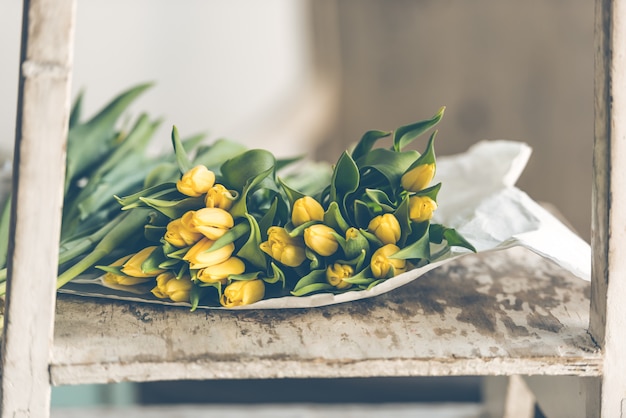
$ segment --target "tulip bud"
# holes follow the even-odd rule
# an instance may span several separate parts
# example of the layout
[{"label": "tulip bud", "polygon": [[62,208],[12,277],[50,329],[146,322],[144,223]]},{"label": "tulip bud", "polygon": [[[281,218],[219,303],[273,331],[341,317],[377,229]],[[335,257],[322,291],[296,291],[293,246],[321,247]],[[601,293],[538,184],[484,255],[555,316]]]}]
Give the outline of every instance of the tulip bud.
[{"label": "tulip bud", "polygon": [[234,251],[235,247],[233,243],[228,244],[216,250],[209,251],[215,242],[206,238],[202,238],[183,256],[183,260],[189,262],[191,269],[200,269],[219,264],[229,259]]},{"label": "tulip bud", "polygon": [[332,228],[322,224],[314,224],[304,230],[304,239],[306,246],[322,256],[329,256],[333,254],[337,251],[339,245],[334,235],[335,232]]},{"label": "tulip bud", "polygon": [[247,305],[254,303],[260,300],[264,297],[265,287],[263,280],[255,279],[257,280],[241,281],[234,281],[224,289],[220,302],[223,306],[228,308],[233,307]]},{"label": "tulip bud", "polygon": [[260,249],[276,260],[285,265],[291,267],[296,267],[302,264],[306,257],[303,243],[301,238],[291,237],[284,228],[273,226],[268,229],[268,240],[260,244]]},{"label": "tulip bud", "polygon": [[218,264],[204,268],[197,273],[197,278],[201,281],[207,283],[215,283],[219,282],[225,284],[229,275],[238,274],[242,274],[245,270],[245,265],[242,260],[236,257],[230,257],[229,259],[219,264]]},{"label": "tulip bud", "polygon": [[208,190],[205,200],[205,206],[208,208],[219,208],[228,211],[232,207],[233,203],[236,198],[226,187],[221,184],[216,184]]},{"label": "tulip bud", "polygon": [[434,162],[429,164],[421,164],[407,171],[401,178],[401,184],[404,189],[411,192],[417,192],[423,190],[430,184],[434,177],[436,168]]},{"label": "tulip bud", "polygon": [[390,277],[390,275],[396,275],[406,271],[406,260],[389,258],[401,249],[393,244],[387,244],[377,250],[372,256],[370,266],[373,274],[376,279],[384,279]]},{"label": "tulip bud", "polygon": [[204,236],[200,233],[189,229],[185,226],[180,218],[168,223],[164,239],[173,246],[180,248],[192,245]]},{"label": "tulip bud", "polygon": [[[109,272],[108,272],[103,276],[102,280],[104,284],[112,287],[116,287],[116,285],[123,286],[132,286],[145,283],[151,280],[151,277],[145,278],[134,277],[119,275]],[[127,255],[110,264],[111,267],[115,267],[122,266],[133,255]]]},{"label": "tulip bud", "polygon": [[160,274],[156,277],[157,285],[152,290],[153,295],[162,299],[168,298],[175,302],[190,302],[190,291],[192,287],[192,283],[189,276],[184,276],[178,279],[176,278],[175,274],[169,271]]},{"label": "tulip bud", "polygon": [[364,251],[362,250],[369,251],[369,242],[365,236],[356,228],[351,227],[346,230],[345,236],[346,242],[344,249],[345,255],[348,259],[356,257]]},{"label": "tulip bud", "polygon": [[179,192],[191,197],[197,197],[207,192],[215,183],[215,174],[202,165],[200,165],[193,168],[184,174],[181,179],[177,181],[176,186]]},{"label": "tulip bud", "polygon": [[432,217],[434,212],[437,208],[437,204],[434,200],[427,196],[413,196],[409,198],[409,217],[412,221],[417,222],[422,222],[429,221]]},{"label": "tulip bud", "polygon": [[124,275],[140,278],[147,278],[154,277],[159,274],[165,271],[161,269],[150,271],[145,271],[142,269],[142,265],[148,258],[157,247],[155,246],[150,246],[143,249],[137,253],[131,256],[123,265],[121,271]]},{"label": "tulip bud", "polygon": [[352,283],[345,282],[344,279],[352,276],[354,272],[353,268],[349,265],[346,265],[338,263],[334,263],[334,264],[327,267],[326,274],[326,278],[329,284],[336,287],[338,289],[345,289],[350,287]]},{"label": "tulip bud", "polygon": [[396,244],[401,235],[401,227],[396,217],[390,213],[379,215],[372,219],[367,228],[384,244]]},{"label": "tulip bud", "polygon": [[216,240],[225,234],[228,230],[234,226],[234,221],[232,215],[223,209],[217,208],[203,208],[194,212],[189,224],[192,230],[200,233],[212,240]]},{"label": "tulip bud", "polygon": [[292,210],[292,222],[294,226],[298,226],[310,221],[322,221],[324,216],[324,210],[320,203],[310,196],[304,196],[294,202]]}]

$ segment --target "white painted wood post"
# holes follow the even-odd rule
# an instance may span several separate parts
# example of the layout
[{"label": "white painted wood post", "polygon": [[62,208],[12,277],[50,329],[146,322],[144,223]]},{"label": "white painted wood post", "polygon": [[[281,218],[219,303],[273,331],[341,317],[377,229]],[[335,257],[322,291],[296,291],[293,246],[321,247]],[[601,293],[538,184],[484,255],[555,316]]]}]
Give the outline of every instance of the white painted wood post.
[{"label": "white painted wood post", "polygon": [[590,333],[604,351],[603,377],[592,388],[588,401],[588,417],[626,417],[626,409],[623,405],[626,397],[626,195],[626,3],[618,0],[596,0],[596,58],[594,169],[592,228],[592,246],[593,250],[590,325]]},{"label": "white painted wood post", "polygon": [[65,165],[65,146],[70,108],[70,88],[75,8],[75,0],[24,0],[20,75],[14,163],[12,219],[8,263],[8,283],[4,333],[2,343],[2,374],[0,406],[2,417],[49,417],[50,387],[49,364],[51,359],[59,241]]}]

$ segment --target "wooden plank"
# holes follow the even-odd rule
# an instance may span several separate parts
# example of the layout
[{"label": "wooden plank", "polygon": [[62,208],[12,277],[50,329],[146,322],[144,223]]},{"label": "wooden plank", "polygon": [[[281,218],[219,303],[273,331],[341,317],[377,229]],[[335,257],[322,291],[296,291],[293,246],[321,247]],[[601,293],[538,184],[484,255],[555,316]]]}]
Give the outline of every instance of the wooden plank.
[{"label": "wooden plank", "polygon": [[272,311],[204,311],[191,313],[184,309],[137,303],[91,300],[74,296],[60,296],[57,308],[57,323],[51,372],[54,385],[94,382],[195,379],[343,377],[372,376],[561,374],[595,376],[601,372],[601,357],[587,333],[589,284],[524,249],[516,249],[463,258],[433,271],[410,284],[375,298],[322,308]]},{"label": "wooden plank", "polygon": [[20,82],[14,164],[13,197],[11,234],[14,238],[10,244],[8,263],[8,282],[4,334],[2,342],[2,392],[0,409],[3,417],[49,417],[50,389],[49,365],[52,344],[58,245],[61,218],[65,157],[65,142],[67,135],[70,101],[70,83],[75,0],[31,0],[24,3]]},{"label": "wooden plank", "polygon": [[594,165],[593,215],[592,219],[593,277],[591,297],[590,332],[593,337],[604,350],[604,361],[603,376],[599,385],[594,384],[589,387],[593,392],[590,398],[588,416],[602,416],[611,417],[626,416],[622,406],[626,392],[626,358],[623,354],[626,350],[626,306],[623,302],[626,297],[626,242],[626,163],[626,8],[624,2],[613,0],[596,0],[596,69]]}]

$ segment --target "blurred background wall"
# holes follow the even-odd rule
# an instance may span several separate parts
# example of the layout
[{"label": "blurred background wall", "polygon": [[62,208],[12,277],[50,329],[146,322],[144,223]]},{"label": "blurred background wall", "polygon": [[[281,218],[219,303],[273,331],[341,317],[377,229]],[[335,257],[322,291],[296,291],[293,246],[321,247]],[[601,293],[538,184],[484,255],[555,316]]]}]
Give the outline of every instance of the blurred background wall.
[{"label": "blurred background wall", "polygon": [[[269,0],[262,2],[227,0],[171,2],[160,0],[91,0],[78,3],[73,93],[86,89],[86,114],[91,114],[116,93],[139,82],[153,81],[157,83],[132,109],[164,117],[159,149],[168,149],[171,125],[176,124],[183,135],[207,130],[212,138],[225,136],[255,146],[267,148],[282,156],[306,153],[331,160],[368,129],[391,129],[432,115],[442,104],[448,108],[440,128],[437,147],[438,155],[458,153],[481,139],[508,139],[528,142],[535,151],[519,185],[535,199],[554,204],[586,240],[589,236],[591,171],[593,70],[593,4],[584,0],[476,0],[469,2],[458,0]],[[14,133],[21,8],[20,0],[5,0],[0,7],[0,155],[5,159],[12,151]]]},{"label": "blurred background wall", "polygon": [[[139,82],[156,81],[156,85],[133,106],[134,113],[142,111],[164,118],[158,149],[168,149],[170,125],[176,124],[183,135],[208,130],[210,138],[229,137],[251,146],[267,148],[282,156],[304,154],[331,161],[368,129],[388,130],[432,115],[442,104],[448,107],[440,127],[436,152],[440,155],[460,152],[481,139],[508,139],[528,142],[535,151],[518,185],[535,199],[555,205],[585,239],[589,239],[593,102],[593,3],[583,0],[392,0],[267,0],[260,2],[241,0],[188,0],[181,2],[158,0],[84,0],[78,2],[73,93],[86,89],[86,115],[103,106],[113,95]],[[13,148],[18,71],[21,0],[4,0],[0,6],[0,157],[9,159]]]}]

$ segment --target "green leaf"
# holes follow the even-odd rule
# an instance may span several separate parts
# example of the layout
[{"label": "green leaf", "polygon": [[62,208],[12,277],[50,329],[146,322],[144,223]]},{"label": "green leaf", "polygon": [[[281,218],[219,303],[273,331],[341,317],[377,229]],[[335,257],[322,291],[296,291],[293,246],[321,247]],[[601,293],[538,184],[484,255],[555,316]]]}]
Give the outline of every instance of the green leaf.
[{"label": "green leaf", "polygon": [[394,133],[393,138],[394,143],[393,147],[395,151],[400,151],[418,137],[434,126],[437,125],[442,118],[446,107],[441,107],[437,113],[430,119],[418,122],[398,128]]},{"label": "green leaf", "polygon": [[354,200],[354,222],[357,227],[362,228],[367,228],[370,222],[375,215],[371,210],[370,206],[366,203],[361,200]]},{"label": "green leaf", "polygon": [[264,238],[267,236],[267,230],[274,224],[274,220],[277,212],[278,205],[278,201],[279,197],[275,196],[269,209],[265,213],[258,223],[259,224],[259,228],[261,232],[261,237]]},{"label": "green leaf", "polygon": [[181,174],[185,174],[193,168],[193,164],[188,156],[182,143],[176,126],[173,126],[171,136],[173,146],[176,158],[177,163]]},{"label": "green leaf", "polygon": [[140,198],[144,197],[153,198],[157,198],[167,196],[171,194],[179,194],[174,183],[162,183],[152,187],[146,188],[140,191],[130,195],[122,197],[115,196],[115,198],[122,207],[123,210],[129,206],[138,202]]},{"label": "green leaf", "polygon": [[203,295],[204,291],[204,289],[199,287],[200,286],[192,285],[191,289],[189,294],[191,307],[190,310],[192,312],[196,310]]},{"label": "green leaf", "polygon": [[248,220],[244,220],[239,222],[232,228],[231,228],[223,235],[216,240],[209,250],[209,252],[217,250],[233,242],[249,233],[251,230],[250,224]]},{"label": "green leaf", "polygon": [[436,202],[438,193],[441,187],[442,183],[437,183],[437,184],[428,188],[415,193],[414,195],[417,196],[426,196]]},{"label": "green leaf", "polygon": [[420,165],[427,164],[436,164],[436,159],[434,149],[434,140],[438,131],[434,131],[431,135],[427,144],[426,151],[413,163],[408,167],[406,171],[410,170]]},{"label": "green leaf", "polygon": [[128,276],[121,271],[122,266],[99,265],[97,265],[93,267],[95,268],[103,271],[106,273],[110,273],[119,276],[127,277],[131,277],[132,276]]},{"label": "green leaf", "polygon": [[268,176],[273,173],[275,167],[269,167],[266,171],[262,172],[251,178],[249,178],[243,188],[239,197],[230,210],[231,215],[235,218],[242,217],[248,215],[248,207],[247,205],[248,195],[254,192],[255,188],[262,183],[263,180]]},{"label": "green leaf", "polygon": [[303,287],[297,290],[294,290],[290,293],[294,296],[303,296],[312,293],[336,289],[333,286],[327,283],[315,283],[310,285]]},{"label": "green leaf", "polygon": [[266,283],[271,284],[277,283],[279,280],[282,284],[282,287],[285,288],[286,282],[286,277],[284,272],[273,262],[271,262],[272,275],[271,277],[267,277],[263,279]]},{"label": "green leaf", "polygon": [[394,215],[398,221],[400,226],[401,234],[397,244],[399,247],[403,247],[405,244],[407,239],[410,235],[412,231],[412,222],[410,219],[410,215],[409,196],[405,195],[397,209],[394,213]]},{"label": "green leaf", "polygon": [[166,270],[169,269],[173,269],[177,264],[181,262],[181,260],[177,259],[169,258],[164,261],[157,266],[159,267],[157,268]]},{"label": "green leaf", "polygon": [[160,271],[159,265],[163,262],[167,260],[167,256],[163,252],[162,247],[157,247],[152,252],[141,265],[141,270],[147,274],[158,274]]},{"label": "green leaf", "polygon": [[412,236],[409,237],[408,244],[390,257],[394,259],[423,259],[430,260],[430,242],[428,228],[424,228],[420,231],[414,230]]},{"label": "green leaf", "polygon": [[266,268],[267,263],[265,253],[260,249],[261,239],[261,234],[256,219],[252,216],[248,214],[245,214],[250,226],[250,234],[248,239],[246,242],[237,253],[238,256],[244,259],[254,266],[262,269]]},{"label": "green leaf", "polygon": [[228,276],[229,280],[236,281],[249,281],[257,279],[261,272],[257,271],[253,271],[255,272],[251,272],[240,274],[232,274]]},{"label": "green leaf", "polygon": [[365,189],[365,193],[369,199],[384,208],[389,210],[386,211],[391,212],[396,202],[392,202],[389,197],[384,191],[377,189]]},{"label": "green leaf", "polygon": [[391,132],[372,130],[365,133],[354,149],[351,154],[353,159],[356,160],[365,155],[372,149],[375,142],[382,138],[388,137],[391,133]]},{"label": "green leaf", "polygon": [[311,272],[304,276],[298,281],[294,287],[293,291],[298,291],[303,288],[317,283],[323,283],[328,284],[326,281],[326,270],[312,270]]},{"label": "green leaf", "polygon": [[251,179],[256,178],[261,174],[266,173],[264,177],[268,175],[268,170],[273,170],[277,161],[271,152],[264,150],[256,149],[247,151],[224,162],[221,167],[221,172],[225,186],[239,191],[244,189]]},{"label": "green leaf", "polygon": [[145,238],[149,241],[157,242],[163,237],[166,232],[166,227],[150,225],[146,225],[144,228],[144,234]]},{"label": "green leaf", "polygon": [[111,152],[111,148],[115,145],[112,140],[115,136],[114,128],[119,117],[138,96],[152,85],[148,83],[134,87],[120,94],[95,116],[86,123],[75,125],[69,130],[67,148],[66,181],[65,190],[67,191],[72,183],[86,170],[96,165]]},{"label": "green leaf", "polygon": [[203,196],[198,197],[191,197],[176,201],[156,199],[144,197],[139,198],[140,201],[164,214],[166,216],[171,219],[176,219],[182,217],[188,210],[196,210],[203,207],[204,203]]},{"label": "green leaf", "polygon": [[69,120],[69,124],[70,130],[80,122],[82,111],[82,106],[84,95],[84,90],[81,89],[78,94],[72,106]]},{"label": "green leaf", "polygon": [[294,189],[293,189],[286,184],[284,182],[281,178],[276,179],[280,185],[283,189],[289,201],[289,207],[293,207],[295,201],[306,196],[302,193]]},{"label": "green leaf", "polygon": [[346,208],[345,203],[349,195],[358,189],[360,177],[357,165],[347,152],[343,152],[333,172],[330,188],[330,199],[339,203],[340,208],[345,214]]},{"label": "green leaf", "polygon": [[449,246],[456,246],[465,248],[470,250],[473,252],[477,252],[474,246],[462,236],[459,232],[452,228],[448,228],[442,225],[438,224],[431,224],[429,230],[431,242],[439,244],[443,242],[444,238],[447,241]]},{"label": "green leaf", "polygon": [[336,230],[340,230],[345,233],[346,230],[350,227],[342,215],[337,202],[332,201],[329,205],[328,209],[324,213],[323,223]]},{"label": "green leaf", "polygon": [[144,152],[148,143],[160,125],[161,121],[151,122],[146,114],[142,114],[138,119],[128,135],[121,142],[106,159],[106,160],[99,165],[97,169],[92,175],[92,179],[100,177],[109,171],[117,168],[122,160],[131,157],[131,158],[139,155],[143,157]]},{"label": "green leaf", "polygon": [[[379,148],[372,151],[356,162],[360,168],[361,173],[369,169],[374,170],[382,175],[387,181],[390,187],[395,191],[400,185],[400,180],[402,176],[412,164],[414,161],[418,160],[420,156],[418,152],[412,150],[401,152],[395,152],[387,149]],[[366,183],[363,180],[362,187],[379,188]]]}]

